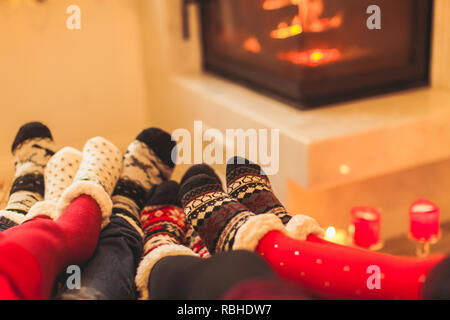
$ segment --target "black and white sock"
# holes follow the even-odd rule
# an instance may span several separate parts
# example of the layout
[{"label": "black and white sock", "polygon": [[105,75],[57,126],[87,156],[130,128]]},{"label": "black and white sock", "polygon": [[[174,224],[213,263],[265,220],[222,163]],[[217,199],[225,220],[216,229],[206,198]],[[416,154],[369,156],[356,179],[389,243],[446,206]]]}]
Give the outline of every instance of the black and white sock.
[{"label": "black and white sock", "polygon": [[270,231],[277,230],[285,233],[285,228],[279,219],[271,214],[266,214],[256,215],[248,210],[245,206],[229,196],[224,192],[220,183],[214,177],[201,173],[193,176],[185,180],[180,189],[180,198],[184,208],[188,223],[192,225],[206,245],[209,251],[213,254],[225,251],[244,249],[251,251],[255,250],[260,240]]},{"label": "black and white sock", "polygon": [[14,179],[10,193],[9,200],[5,209],[0,211],[0,231],[5,230],[21,223],[25,220],[25,216],[33,205],[37,202],[42,200],[44,195],[44,171],[47,163],[54,153],[56,148],[50,131],[47,126],[39,122],[31,122],[22,126],[19,130],[12,145],[12,153],[14,158],[15,172]]},{"label": "black and white sock", "polygon": [[124,219],[129,223],[142,235],[143,235],[140,225],[140,213],[143,207],[148,193],[152,187],[170,179],[175,165],[171,158],[172,149],[176,146],[169,133],[157,128],[149,128],[142,131],[128,147],[123,159],[123,170],[112,196],[113,206],[113,214]]},{"label": "black and white sock", "polygon": [[256,214],[272,214],[278,217],[286,227],[290,236],[304,241],[309,234],[314,234],[320,237],[323,236],[323,231],[314,219],[305,215],[297,215],[291,216],[275,195],[272,189],[269,179],[258,164],[253,163],[246,159],[239,157],[233,157],[228,162],[226,171],[227,189],[227,193],[232,197],[244,205]]}]

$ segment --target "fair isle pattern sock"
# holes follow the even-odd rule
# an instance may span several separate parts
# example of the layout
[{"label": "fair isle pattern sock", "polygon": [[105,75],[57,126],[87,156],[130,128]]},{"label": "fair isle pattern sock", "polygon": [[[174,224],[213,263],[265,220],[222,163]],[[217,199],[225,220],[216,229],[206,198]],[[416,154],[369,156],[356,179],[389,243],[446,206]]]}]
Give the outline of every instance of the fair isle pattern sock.
[{"label": "fair isle pattern sock", "polygon": [[183,205],[187,220],[198,233],[206,245],[211,254],[219,253],[225,251],[241,249],[254,250],[261,237],[272,229],[279,230],[285,230],[279,219],[272,215],[263,215],[259,218],[255,214],[251,212],[243,205],[230,197],[223,191],[221,186],[216,179],[206,174],[198,174],[187,179],[181,187],[180,192],[180,198]]},{"label": "fair isle pattern sock", "polygon": [[183,211],[180,207],[178,196],[179,186],[177,182],[173,181],[165,181],[151,189],[146,205],[141,214],[141,225],[145,235],[144,242],[144,250],[145,254],[162,245],[169,244],[184,244],[185,240],[186,222],[185,216]]},{"label": "fair isle pattern sock", "polygon": [[163,258],[168,256],[181,255],[185,255],[198,256],[191,249],[181,244],[185,243],[186,219],[184,212],[179,206],[178,193],[179,185],[174,181],[164,181],[160,185],[152,187],[146,205],[141,214],[141,224],[145,234],[144,245],[144,255],[138,267],[135,280],[136,286],[141,295],[141,299],[149,299],[149,292],[148,288],[151,271],[155,264]]},{"label": "fair isle pattern sock", "polygon": [[200,257],[205,258],[209,258],[211,255],[208,250],[206,246],[199,235],[191,225],[187,225],[186,238],[185,242],[185,246],[189,247],[192,251],[200,256]]},{"label": "fair isle pattern sock", "polygon": [[272,214],[278,217],[285,226],[290,236],[300,240],[306,240],[308,235],[313,234],[319,237],[323,237],[324,231],[313,218],[305,215],[300,215],[291,216],[275,195],[271,187],[269,179],[264,173],[260,166],[241,157],[233,157],[228,162],[226,171],[227,191],[229,195],[244,205],[256,214]]},{"label": "fair isle pattern sock", "polygon": [[44,171],[48,161],[55,151],[55,147],[52,135],[50,131],[46,126],[39,122],[31,122],[22,126],[19,130],[12,145],[12,153],[14,158],[15,172],[14,179],[10,193],[9,199],[5,209],[0,212],[0,229],[5,230],[24,221],[26,215],[31,207],[38,201],[42,200],[44,195]]},{"label": "fair isle pattern sock", "polygon": [[284,224],[288,223],[292,217],[274,194],[271,187],[269,179],[264,173],[259,165],[252,163],[248,160],[240,157],[233,157],[228,161],[226,170],[227,190],[228,194],[243,204],[256,214],[267,213],[275,214]]},{"label": "fair isle pattern sock", "polygon": [[163,130],[156,128],[149,128],[142,131],[137,137],[129,146],[123,158],[123,170],[112,196],[113,206],[113,214],[121,217],[129,222],[138,232],[142,234],[139,214],[144,205],[145,198],[152,186],[157,185],[166,180],[170,179],[175,165],[172,161],[171,156],[172,149],[175,147],[175,142],[171,141],[171,136]]},{"label": "fair isle pattern sock", "polygon": [[219,177],[216,173],[214,169],[210,166],[206,164],[195,164],[190,167],[185,173],[182,178],[180,182],[180,186],[181,185],[188,179],[193,176],[200,174],[205,174],[210,176],[214,178],[221,185],[222,183]]},{"label": "fair isle pattern sock", "polygon": [[45,190],[44,201],[36,202],[30,209],[26,218],[27,220],[32,219],[35,217],[45,215],[55,220],[58,218],[57,209],[57,203],[66,188],[70,186],[79,168],[82,158],[82,153],[74,148],[68,147],[64,147],[52,156],[47,165],[45,171],[44,179],[45,181]]}]

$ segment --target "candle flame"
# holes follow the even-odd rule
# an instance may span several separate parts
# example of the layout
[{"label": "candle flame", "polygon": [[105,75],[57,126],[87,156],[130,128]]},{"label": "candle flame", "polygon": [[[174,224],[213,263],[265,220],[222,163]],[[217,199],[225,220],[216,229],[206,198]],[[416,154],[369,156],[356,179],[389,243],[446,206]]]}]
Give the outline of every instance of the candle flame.
[{"label": "candle flame", "polygon": [[333,239],[336,235],[336,230],[333,226],[329,226],[331,227],[328,227],[325,233],[326,238],[329,239]]}]

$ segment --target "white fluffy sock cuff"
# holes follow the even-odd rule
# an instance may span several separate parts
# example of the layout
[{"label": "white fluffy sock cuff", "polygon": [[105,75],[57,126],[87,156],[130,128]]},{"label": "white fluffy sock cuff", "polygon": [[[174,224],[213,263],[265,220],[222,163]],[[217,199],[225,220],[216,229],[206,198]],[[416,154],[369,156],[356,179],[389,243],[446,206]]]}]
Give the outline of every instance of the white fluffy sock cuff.
[{"label": "white fluffy sock cuff", "polygon": [[305,240],[311,234],[315,235],[319,237],[324,237],[324,231],[319,225],[316,220],[311,217],[304,215],[299,214],[299,215],[292,216],[291,220],[286,224],[286,228],[290,237],[300,240]]},{"label": "white fluffy sock cuff", "polygon": [[54,220],[55,220],[59,217],[57,209],[57,202],[52,200],[43,200],[45,201],[40,201],[35,203],[30,209],[26,216],[25,221],[32,219],[38,216],[44,215],[49,217]]},{"label": "white fluffy sock cuff", "polygon": [[26,218],[24,214],[19,213],[11,211],[5,210],[0,210],[0,217],[4,217],[18,224],[20,224],[24,222]]},{"label": "white fluffy sock cuff", "polygon": [[184,246],[176,244],[166,244],[168,245],[163,245],[153,250],[143,257],[138,267],[135,279],[136,286],[141,295],[140,300],[148,300],[150,297],[148,288],[148,284],[151,272],[156,263],[160,260],[165,257],[182,255],[197,256],[192,250]]},{"label": "white fluffy sock cuff", "polygon": [[279,218],[272,214],[261,214],[250,217],[239,229],[236,234],[233,246],[233,250],[242,250],[255,251],[260,241],[268,232],[273,231],[279,231],[283,233],[287,233],[286,229]]},{"label": "white fluffy sock cuff", "polygon": [[89,181],[76,181],[65,190],[62,195],[58,203],[57,208],[58,216],[60,216],[70,204],[73,200],[82,195],[87,195],[91,197],[96,201],[100,208],[102,215],[103,219],[102,224],[103,229],[109,222],[112,210],[112,202],[110,197],[106,191],[99,185],[93,182]]}]

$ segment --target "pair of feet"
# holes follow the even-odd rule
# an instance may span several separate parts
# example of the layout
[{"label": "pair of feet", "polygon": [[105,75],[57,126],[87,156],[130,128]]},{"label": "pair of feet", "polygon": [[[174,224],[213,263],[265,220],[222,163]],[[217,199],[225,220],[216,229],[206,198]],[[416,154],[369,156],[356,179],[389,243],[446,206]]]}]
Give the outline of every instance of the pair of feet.
[{"label": "pair of feet", "polygon": [[104,138],[98,137],[88,140],[82,152],[70,147],[65,147],[55,153],[56,147],[50,130],[40,122],[32,122],[24,125],[19,129],[12,146],[15,168],[15,175],[8,203],[5,209],[0,211],[0,231],[13,227],[37,216],[47,216],[55,220],[79,194],[87,194],[95,199],[102,211],[103,219],[103,227],[107,225],[112,212],[125,219],[140,231],[139,222],[139,214],[148,192],[152,187],[170,178],[174,165],[170,157],[171,152],[175,145],[168,133],[156,128],[144,129],[128,147],[124,156],[118,148]]},{"label": "pair of feet", "polygon": [[[291,216],[273,193],[268,177],[262,171],[260,166],[242,158],[235,157],[230,160],[227,166],[227,193],[223,190],[221,181],[212,168],[204,164],[192,166],[181,179],[181,187],[174,181],[165,182],[155,188],[149,202],[141,214],[141,220],[145,235],[145,255],[137,271],[136,283],[143,299],[149,299],[148,283],[153,266],[164,257],[178,255],[205,255],[206,247],[211,254],[240,249],[255,251],[260,240],[271,231],[280,231],[298,239],[305,240],[310,233],[320,236],[324,233],[314,219],[303,215]],[[192,240],[191,234],[198,234],[201,239]]]}]

